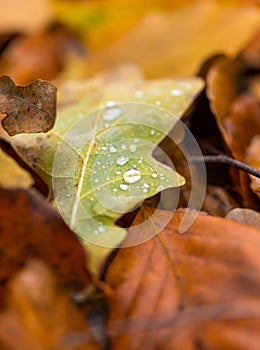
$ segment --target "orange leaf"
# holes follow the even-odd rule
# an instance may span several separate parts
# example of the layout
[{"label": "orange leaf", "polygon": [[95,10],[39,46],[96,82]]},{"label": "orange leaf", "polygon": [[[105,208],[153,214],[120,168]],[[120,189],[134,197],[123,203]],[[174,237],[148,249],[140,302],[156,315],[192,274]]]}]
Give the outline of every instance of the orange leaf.
[{"label": "orange leaf", "polygon": [[57,282],[54,276],[48,268],[43,264],[37,261],[31,261],[19,274],[12,279],[9,286],[8,303],[8,308],[0,314],[0,341],[5,349],[20,350],[18,349],[35,350],[44,350],[48,349],[59,350],[64,350],[68,349],[81,350],[87,349],[89,350],[100,349],[93,341],[93,340],[84,345],[73,345],[72,338],[76,332],[89,332],[89,329],[85,321],[83,316],[77,308],[69,299],[65,292]]},{"label": "orange leaf", "polygon": [[56,274],[58,280],[72,289],[78,288],[82,288],[91,281],[86,266],[86,256],[83,248],[76,237],[65,224],[57,212],[47,203],[42,199],[31,192],[20,189],[9,190],[0,188],[0,216],[1,220],[0,229],[0,249],[1,253],[0,258],[0,299],[3,303],[3,294],[6,290],[6,284],[11,277],[31,258],[38,258],[45,262]]},{"label": "orange leaf", "polygon": [[[177,230],[183,216],[183,210],[177,210],[168,225],[159,235],[144,244],[120,250],[108,270],[106,281],[114,291],[114,295],[109,298],[110,317],[109,327],[113,342],[113,350],[120,349],[184,349],[258,349],[260,338],[260,304],[259,299],[260,277],[260,230],[244,225],[223,219],[207,216],[199,215],[193,225],[183,234],[179,234]],[[170,215],[167,211],[157,211],[157,220],[145,220],[145,227],[136,227],[136,235],[152,230]],[[138,225],[151,214],[151,210],[145,209],[146,213],[140,211],[133,225]]]}]

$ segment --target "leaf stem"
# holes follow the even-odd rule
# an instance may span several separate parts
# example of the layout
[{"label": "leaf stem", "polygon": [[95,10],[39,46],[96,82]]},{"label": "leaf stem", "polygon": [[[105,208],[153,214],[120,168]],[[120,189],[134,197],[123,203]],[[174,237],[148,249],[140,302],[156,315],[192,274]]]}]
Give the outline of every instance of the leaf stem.
[{"label": "leaf stem", "polygon": [[225,155],[207,155],[205,156],[194,156],[189,159],[192,161],[197,162],[214,163],[221,163],[229,165],[248,173],[258,178],[260,178],[260,171],[242,162],[229,157]]}]

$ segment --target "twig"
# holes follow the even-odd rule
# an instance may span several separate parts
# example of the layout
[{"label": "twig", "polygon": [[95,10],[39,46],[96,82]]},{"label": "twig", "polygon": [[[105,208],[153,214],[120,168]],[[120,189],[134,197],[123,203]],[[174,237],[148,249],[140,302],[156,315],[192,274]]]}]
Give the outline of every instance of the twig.
[{"label": "twig", "polygon": [[260,178],[260,171],[244,163],[229,157],[225,155],[208,155],[204,156],[194,156],[190,158],[190,160],[196,162],[215,163],[221,163],[229,165],[239,169],[252,175],[258,178]]}]

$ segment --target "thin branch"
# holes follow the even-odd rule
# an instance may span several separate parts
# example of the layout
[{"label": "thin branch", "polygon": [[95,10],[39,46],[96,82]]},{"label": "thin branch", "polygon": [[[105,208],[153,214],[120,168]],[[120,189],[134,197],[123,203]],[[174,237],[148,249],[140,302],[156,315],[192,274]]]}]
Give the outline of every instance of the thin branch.
[{"label": "thin branch", "polygon": [[221,163],[229,165],[248,173],[258,178],[260,178],[260,171],[244,163],[229,157],[225,155],[207,155],[205,156],[194,156],[190,158],[190,160],[196,162],[215,163]]}]

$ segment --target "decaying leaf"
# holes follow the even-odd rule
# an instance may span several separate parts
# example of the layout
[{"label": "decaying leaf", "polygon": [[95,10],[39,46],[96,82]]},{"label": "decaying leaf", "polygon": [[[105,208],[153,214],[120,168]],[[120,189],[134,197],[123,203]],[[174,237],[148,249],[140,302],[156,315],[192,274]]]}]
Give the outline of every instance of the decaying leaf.
[{"label": "decaying leaf", "polygon": [[2,126],[8,133],[11,136],[21,133],[26,133],[47,132],[53,127],[56,115],[56,94],[57,88],[50,82],[38,80],[26,87],[16,86],[9,76],[2,76],[0,79],[0,113],[8,115],[2,120]]},{"label": "decaying leaf", "polygon": [[[138,349],[142,348],[153,349],[215,349],[228,350],[257,349],[260,339],[260,304],[259,299],[260,277],[260,261],[259,257],[260,241],[260,230],[224,219],[203,215],[199,215],[187,232],[179,235],[178,228],[183,216],[183,210],[177,210],[166,228],[152,239],[144,244],[120,250],[109,267],[106,280],[114,292],[108,300],[110,311],[109,329],[112,339],[113,349]],[[141,235],[155,229],[172,213],[156,210],[156,218],[151,217],[154,210],[145,207],[139,213],[132,227],[135,233]]]},{"label": "decaying leaf", "polygon": [[[64,89],[66,96],[72,96],[71,104],[61,106],[54,129],[45,135],[18,135],[10,141],[24,160],[36,170],[54,191],[55,203],[67,223],[84,241],[111,248],[118,246],[127,232],[114,224],[116,220],[139,203],[166,188],[179,186],[184,183],[184,179],[171,169],[153,158],[152,153],[157,144],[163,139],[189,106],[203,87],[203,82],[198,78],[182,80],[168,80],[145,82],[138,75],[138,79],[125,83],[98,78],[72,85],[72,94]],[[76,95],[76,102],[72,97]],[[154,108],[159,105],[161,109]]]},{"label": "decaying leaf", "polygon": [[[250,144],[246,150],[246,159],[249,165],[258,170],[260,170],[260,135],[257,135],[252,138]],[[250,175],[250,177],[251,181],[250,186],[255,193],[260,197],[260,179]]]},{"label": "decaying leaf", "polygon": [[242,208],[234,208],[236,209],[232,209],[226,216],[226,220],[227,219],[240,222],[240,223],[255,227],[259,229],[260,229],[260,213],[256,211],[250,209]]},{"label": "decaying leaf", "polygon": [[33,180],[29,173],[27,172],[23,169],[15,162],[13,158],[9,156],[0,149],[0,162],[1,166],[0,179],[0,185],[1,187],[10,188],[28,188],[32,186],[33,182]]},{"label": "decaying leaf", "polygon": [[67,227],[56,211],[47,203],[41,198],[29,191],[18,189],[9,190],[0,188],[0,215],[1,219],[0,232],[0,249],[1,253],[0,258],[0,271],[1,303],[5,302],[3,297],[6,293],[6,285],[10,278],[31,258],[38,258],[45,262],[55,273],[59,281],[66,285],[73,290],[83,287],[91,281],[86,267],[86,256],[83,248],[73,233]]},{"label": "decaying leaf", "polygon": [[82,350],[86,349],[90,350],[99,349],[93,340],[82,346],[74,345],[73,338],[77,332],[90,332],[86,322],[74,304],[69,300],[68,296],[58,283],[53,274],[43,263],[34,260],[27,263],[25,268],[10,281],[8,289],[8,305],[5,311],[0,314],[0,337],[1,349],[7,349],[18,350],[22,349],[33,350],[45,350],[49,349],[58,350],[65,350],[69,349]]},{"label": "decaying leaf", "polygon": [[[235,60],[223,57],[218,59],[210,69],[207,76],[207,94],[210,101],[212,110],[215,114],[216,120],[224,138],[234,157],[239,160],[245,162],[246,160],[246,149],[254,136],[260,133],[260,121],[259,117],[260,109],[257,98],[248,92],[239,93],[237,82],[245,67],[239,59]],[[240,172],[238,181],[241,183],[237,187],[242,196],[245,207],[259,209],[259,204],[257,199],[253,194],[248,185],[248,176],[244,172]]]}]

